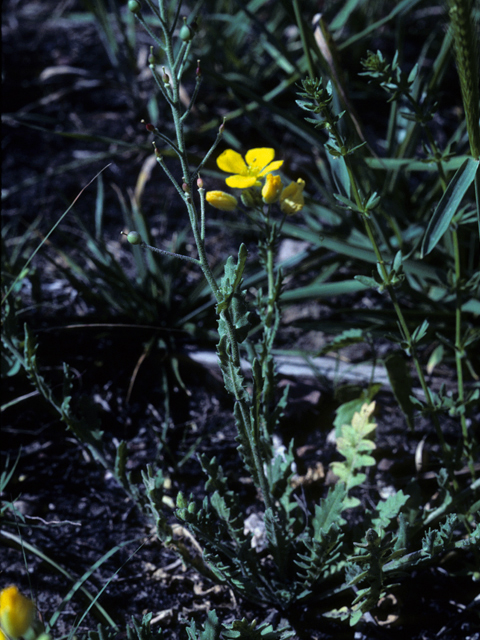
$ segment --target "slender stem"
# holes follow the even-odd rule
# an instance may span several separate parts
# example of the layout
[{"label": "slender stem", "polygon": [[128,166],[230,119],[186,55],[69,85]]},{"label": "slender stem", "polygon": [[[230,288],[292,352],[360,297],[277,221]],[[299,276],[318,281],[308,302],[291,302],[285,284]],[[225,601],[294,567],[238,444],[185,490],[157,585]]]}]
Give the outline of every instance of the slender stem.
[{"label": "slender stem", "polygon": [[143,248],[147,248],[153,252],[161,254],[166,256],[178,258],[185,261],[191,262],[198,266],[200,265],[200,261],[198,259],[188,256],[161,249],[147,244],[143,242],[138,246]]},{"label": "slender stem", "polygon": [[165,27],[165,23],[162,17],[159,12],[159,11],[153,3],[152,0],[146,0],[146,4],[147,3],[149,7],[156,16],[161,24],[162,24],[162,28]]},{"label": "slender stem", "polygon": [[162,156],[156,153],[156,161],[162,168],[165,173],[171,181],[174,186],[182,199],[185,199],[185,195],[180,186],[174,177],[171,173],[164,161]]},{"label": "slender stem", "polygon": [[192,47],[193,42],[192,40],[185,44],[187,45],[183,50],[183,44],[181,50],[182,56],[178,56],[175,69],[175,72],[179,80],[182,77],[186,61],[187,61],[190,51]]},{"label": "slender stem", "polygon": [[[406,341],[409,345],[411,354],[421,387],[424,393],[428,407],[432,411],[432,415],[438,438],[444,450],[446,450],[446,444],[437,417],[434,412],[434,406],[429,388],[426,382],[416,351],[416,345],[413,343],[411,334],[400,306],[394,288],[390,285],[386,284],[385,287],[389,295],[397,316]],[[388,275],[384,261],[373,233],[371,227],[369,219],[365,216],[363,216],[366,231],[375,253],[380,269],[382,277],[385,283],[388,283]]]},{"label": "slender stem", "polygon": [[200,197],[200,238],[202,243],[206,242],[205,241],[205,190],[202,186],[198,189]]},{"label": "slender stem", "polygon": [[464,346],[463,348],[461,331],[462,325],[462,312],[461,275],[461,263],[459,247],[458,231],[455,225],[452,229],[452,235],[454,252],[455,268],[456,295],[455,316],[455,357],[457,377],[458,401],[460,408],[460,417],[464,447],[464,451],[467,457],[469,466],[473,480],[476,475],[474,462],[472,458],[469,442],[468,431],[464,408],[465,397],[464,392],[463,368]]},{"label": "slender stem", "polygon": [[173,151],[180,157],[180,154],[178,149],[174,143],[165,135],[157,129],[155,129],[154,134],[156,136],[162,140],[171,147]]},{"label": "slender stem", "polygon": [[177,5],[176,11],[174,17],[172,21],[171,27],[169,31],[170,36],[172,36],[174,32],[180,13],[183,0],[178,0]]},{"label": "slender stem", "polygon": [[[162,158],[157,156],[157,160],[173,183],[180,194],[186,205],[193,234],[198,253],[198,263],[217,301],[220,302],[222,298],[220,288],[213,274],[206,255],[204,232],[204,203],[201,196],[200,225],[197,211],[191,196],[191,192],[193,185],[193,178],[189,165],[185,144],[183,122],[185,113],[181,113],[182,108],[180,98],[180,82],[185,62],[190,50],[191,42],[187,44],[183,43],[175,58],[172,41],[172,33],[167,31],[165,35],[165,49],[168,65],[171,71],[171,96],[169,102],[173,119],[176,135],[177,148],[182,170],[182,178],[188,192],[185,193],[166,166]],[[247,440],[266,507],[273,509],[274,505],[265,474],[256,436],[253,430],[249,403],[244,399],[244,389],[234,384],[234,392],[235,400],[239,407],[242,420],[245,430],[244,436]],[[222,313],[227,329],[230,352],[230,366],[235,369],[235,376],[232,370],[232,380],[236,379],[241,367],[239,348],[234,326],[228,309]],[[161,0],[160,8],[163,21],[165,17],[164,0]],[[220,140],[220,132],[210,154]]]},{"label": "slender stem", "polygon": [[202,76],[197,76],[195,87],[189,103],[184,113],[181,117],[182,120],[186,119],[190,113],[191,109],[192,109],[197,97],[200,87],[202,78],[200,77]]},{"label": "slender stem", "polygon": [[192,175],[192,179],[195,179],[198,175],[200,171],[206,163],[211,156],[221,140],[223,136],[223,130],[225,122],[225,117],[223,122],[219,129],[216,139],[213,144],[200,163],[197,168]]},{"label": "slender stem", "polygon": [[477,168],[477,171],[475,177],[475,195],[476,203],[477,217],[478,229],[479,241],[480,239],[480,172]]},{"label": "slender stem", "polygon": [[[362,215],[367,235],[374,251],[386,289],[390,297],[393,306],[398,318],[404,337],[410,348],[411,355],[417,374],[422,389],[428,406],[431,412],[438,438],[445,452],[447,448],[436,414],[435,416],[435,409],[429,388],[426,382],[416,351],[416,345],[413,343],[411,334],[400,306],[394,288],[388,282],[388,274],[383,257],[373,232],[369,217],[366,213]],[[346,156],[345,161],[351,184],[354,198],[357,205],[360,209],[363,207],[356,180],[355,175],[351,166],[350,158]],[[342,141],[335,127],[336,136],[338,136],[337,141]]]},{"label": "slender stem", "polygon": [[266,319],[266,326],[269,327],[271,326],[271,322],[274,309],[275,282],[274,275],[274,252],[271,242],[267,246],[267,265],[266,263],[268,282],[268,307]]},{"label": "slender stem", "polygon": [[162,43],[159,39],[152,31],[141,14],[135,14],[135,16],[140,23],[141,23],[143,27],[162,50],[164,49],[164,43]]},{"label": "slender stem", "polygon": [[172,107],[172,102],[171,98],[168,94],[165,83],[162,78],[160,78],[156,68],[155,64],[150,64],[149,67],[153,75],[155,81],[163,97],[168,104]]}]

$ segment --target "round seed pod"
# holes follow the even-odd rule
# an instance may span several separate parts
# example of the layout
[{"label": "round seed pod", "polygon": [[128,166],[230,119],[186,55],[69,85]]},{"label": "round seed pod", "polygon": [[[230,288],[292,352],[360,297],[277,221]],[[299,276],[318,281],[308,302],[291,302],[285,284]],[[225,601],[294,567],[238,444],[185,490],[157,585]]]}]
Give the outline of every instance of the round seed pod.
[{"label": "round seed pod", "polygon": [[186,23],[186,19],[184,19],[184,23],[179,32],[179,38],[185,42],[189,42],[193,38],[194,32],[192,28]]},{"label": "round seed pod", "polygon": [[127,238],[128,242],[134,245],[138,245],[142,243],[139,233],[135,231],[132,231],[128,233]]},{"label": "round seed pod", "polygon": [[138,15],[141,11],[141,5],[139,1],[137,0],[129,0],[128,4],[128,8],[130,12],[136,15]]}]

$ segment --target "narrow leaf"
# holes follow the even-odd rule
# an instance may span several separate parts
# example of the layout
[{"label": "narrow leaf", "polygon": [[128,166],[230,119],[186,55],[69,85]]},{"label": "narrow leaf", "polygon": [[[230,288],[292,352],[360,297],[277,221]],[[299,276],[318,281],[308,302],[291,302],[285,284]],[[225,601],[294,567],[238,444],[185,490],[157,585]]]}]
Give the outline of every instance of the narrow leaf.
[{"label": "narrow leaf", "polygon": [[389,356],[385,361],[385,365],[394,395],[405,417],[408,426],[412,431],[414,427],[413,415],[414,413],[414,408],[410,398],[412,394],[412,380],[404,357],[398,351]]},{"label": "narrow leaf", "polygon": [[467,190],[474,180],[480,161],[469,157],[462,165],[450,182],[435,211],[429,223],[422,243],[421,256],[422,258],[430,253],[434,248],[448,228]]}]

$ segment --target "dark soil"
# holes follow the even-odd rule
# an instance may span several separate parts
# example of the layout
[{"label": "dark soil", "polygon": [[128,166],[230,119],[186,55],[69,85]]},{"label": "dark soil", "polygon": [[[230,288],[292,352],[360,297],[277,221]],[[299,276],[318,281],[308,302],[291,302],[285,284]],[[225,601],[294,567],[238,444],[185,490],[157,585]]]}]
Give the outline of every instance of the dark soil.
[{"label": "dark soil", "polygon": [[[35,598],[40,615],[46,622],[61,607],[53,635],[65,637],[78,622],[78,637],[105,621],[95,608],[81,619],[90,602],[80,588],[70,592],[77,580],[94,596],[122,630],[130,619],[153,611],[152,627],[169,640],[186,638],[185,623],[192,618],[202,625],[209,610],[215,609],[223,623],[240,618],[267,620],[276,626],[287,622],[280,613],[240,599],[227,587],[215,585],[179,560],[176,554],[157,540],[153,523],[141,514],[112,477],[68,431],[39,395],[32,395],[4,410],[0,445],[2,470],[11,467],[19,452],[18,466],[1,500],[14,502],[20,515],[12,525],[12,509],[0,517],[0,589],[12,583]],[[105,177],[105,242],[113,244],[135,279],[130,252],[118,240],[123,221],[113,184],[121,187],[123,195],[134,189],[142,164],[152,151],[140,119],[148,117],[145,107],[151,82],[140,72],[125,85],[108,60],[93,22],[71,21],[69,14],[83,9],[75,0],[20,3],[8,0],[2,5],[4,74],[3,187],[7,190],[2,213],[11,238],[17,238],[34,222],[39,227],[24,255],[28,255],[90,179],[110,161]],[[29,281],[34,289],[21,292],[24,305],[43,303],[26,309],[21,318],[29,323],[39,342],[38,356],[42,372],[60,395],[63,362],[68,362],[74,375],[74,403],[79,408],[83,397],[93,398],[109,456],[121,439],[129,442],[129,470],[137,481],[149,462],[164,469],[167,498],[174,499],[179,489],[201,502],[204,495],[204,480],[197,455],[218,457],[240,498],[254,506],[256,497],[248,478],[240,477],[230,400],[215,369],[196,364],[187,356],[214,327],[213,312],[206,310],[195,342],[190,334],[170,332],[167,315],[151,328],[148,322],[132,328],[133,318],[110,315],[79,295],[42,254],[38,257]],[[391,609],[377,612],[377,623],[362,623],[354,630],[321,617],[315,610],[298,610],[290,619],[299,640],[382,638],[422,640],[480,638],[478,610],[466,609],[479,589],[461,570],[466,560],[459,552],[402,580],[392,592]],[[415,452],[425,439],[431,462],[421,470],[418,480],[426,501],[435,499],[434,471],[438,469],[434,432],[429,422],[420,420],[414,433],[409,433],[388,387],[378,394],[377,466],[358,495],[367,509],[375,504],[381,491],[404,488],[415,472]],[[298,475],[324,470],[337,455],[329,436],[337,403],[332,380],[281,378],[278,387],[291,383],[290,404],[278,434],[285,443],[294,438]],[[185,215],[176,207],[174,190],[162,182],[160,203],[158,182],[148,181],[144,198],[156,238],[170,238],[186,226]],[[364,304],[361,296],[309,306],[307,320],[322,318],[338,323],[346,309]],[[310,348],[322,335],[300,331],[301,322],[283,326],[278,345]],[[221,261],[236,245],[212,213],[215,241],[209,246],[213,260]],[[74,255],[82,238],[76,219],[67,216],[56,242]],[[3,404],[32,393],[28,380],[20,374],[4,380]],[[86,227],[94,229],[95,185],[85,191],[74,210]],[[330,478],[320,474],[317,481],[300,487],[307,499],[324,497]],[[187,268],[175,274],[179,305],[184,291],[199,279]],[[119,143],[103,143],[61,137],[59,133],[96,132]],[[448,441],[455,443],[457,426],[452,422],[443,424]],[[148,50],[149,38],[139,34],[139,58]],[[148,340],[161,337],[165,346],[147,351]],[[187,533],[177,532],[194,555],[195,548]],[[178,361],[182,387],[169,364]],[[351,524],[362,534],[361,514]],[[104,158],[91,162],[92,153],[106,153]],[[301,166],[301,157],[290,159],[291,166]],[[201,127],[203,114],[197,113],[195,126]],[[255,139],[256,133],[248,127],[246,136]],[[131,145],[125,152],[119,142]],[[169,392],[168,416],[165,398]]]}]

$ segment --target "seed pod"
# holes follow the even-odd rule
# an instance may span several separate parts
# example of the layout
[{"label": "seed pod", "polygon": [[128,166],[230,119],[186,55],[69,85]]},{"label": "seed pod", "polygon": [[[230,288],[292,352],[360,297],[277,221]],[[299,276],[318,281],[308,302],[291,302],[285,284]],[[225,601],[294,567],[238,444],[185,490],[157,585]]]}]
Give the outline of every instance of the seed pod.
[{"label": "seed pod", "polygon": [[130,12],[136,15],[140,14],[141,10],[141,5],[139,1],[137,0],[129,0],[128,4],[128,8]]},{"label": "seed pod", "polygon": [[135,231],[132,231],[128,233],[127,238],[128,242],[133,245],[138,245],[142,243],[139,233]]},{"label": "seed pod", "polygon": [[180,30],[179,35],[180,39],[184,41],[184,42],[188,42],[192,40],[194,33],[193,29],[188,25],[187,26],[186,18],[184,18],[184,23]]}]

